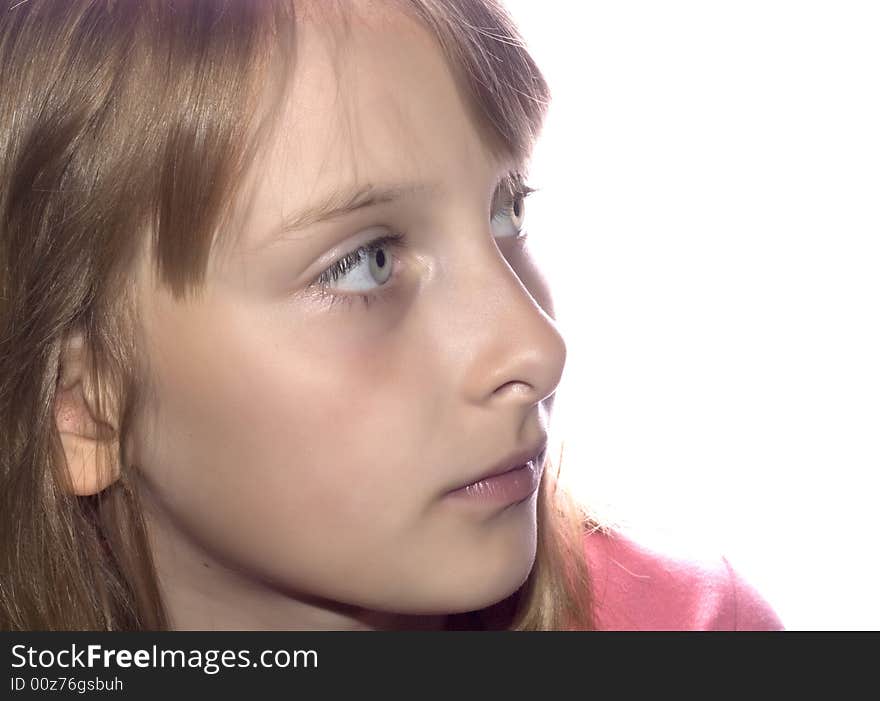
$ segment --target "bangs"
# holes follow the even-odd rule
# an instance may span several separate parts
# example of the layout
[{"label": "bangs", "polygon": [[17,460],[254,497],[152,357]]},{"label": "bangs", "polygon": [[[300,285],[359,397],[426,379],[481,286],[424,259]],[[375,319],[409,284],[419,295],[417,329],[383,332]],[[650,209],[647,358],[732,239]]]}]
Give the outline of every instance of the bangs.
[{"label": "bangs", "polygon": [[541,129],[551,98],[549,86],[527,49],[523,39],[505,8],[495,0],[418,0],[403,5],[416,15],[438,40],[456,77],[463,88],[475,120],[486,136],[487,143],[498,159],[511,158],[520,165],[527,160]]}]

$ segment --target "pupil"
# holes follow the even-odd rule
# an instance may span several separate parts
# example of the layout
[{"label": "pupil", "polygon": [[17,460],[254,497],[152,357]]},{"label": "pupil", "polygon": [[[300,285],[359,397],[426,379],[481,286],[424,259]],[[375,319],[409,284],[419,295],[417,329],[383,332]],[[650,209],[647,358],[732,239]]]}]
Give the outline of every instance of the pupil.
[{"label": "pupil", "polygon": [[517,217],[521,216],[521,211],[522,203],[520,199],[516,199],[514,203],[513,209],[514,213]]},{"label": "pupil", "polygon": [[376,259],[377,263],[379,267],[384,267],[385,263],[385,256],[384,252],[380,250],[380,251],[377,252]]}]

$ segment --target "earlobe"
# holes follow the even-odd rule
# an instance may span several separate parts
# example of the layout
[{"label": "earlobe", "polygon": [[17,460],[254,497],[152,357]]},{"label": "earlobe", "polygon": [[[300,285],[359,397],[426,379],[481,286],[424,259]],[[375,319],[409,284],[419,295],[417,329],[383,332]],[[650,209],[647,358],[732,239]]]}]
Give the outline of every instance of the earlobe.
[{"label": "earlobe", "polygon": [[96,440],[86,438],[82,436],[65,432],[60,434],[61,442],[70,480],[71,492],[77,496],[86,496],[98,493],[115,482],[119,475],[118,465],[103,465],[99,453],[100,443]]}]

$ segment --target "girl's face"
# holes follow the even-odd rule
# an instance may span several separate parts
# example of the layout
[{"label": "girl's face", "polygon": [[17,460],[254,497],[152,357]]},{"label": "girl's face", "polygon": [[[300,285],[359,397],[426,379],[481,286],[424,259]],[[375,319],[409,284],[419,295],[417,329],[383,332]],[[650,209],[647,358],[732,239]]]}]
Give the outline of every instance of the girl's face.
[{"label": "girl's face", "polygon": [[[495,188],[514,163],[494,161],[439,51],[425,30],[402,14],[355,17],[350,36],[331,31],[321,21],[300,24],[296,71],[275,139],[255,167],[254,196],[233,243],[214,252],[203,298],[180,303],[155,283],[146,256],[138,274],[143,344],[154,396],[131,434],[131,455],[143,474],[148,518],[164,594],[174,627],[339,628],[390,621],[375,612],[424,615],[468,611],[491,605],[515,591],[530,573],[536,549],[536,494],[510,505],[452,498],[446,494],[545,439],[550,405],[565,363],[566,347],[553,321],[548,292],[523,243],[514,240],[518,219],[504,210]],[[345,214],[280,231],[281,220],[328,201],[339,207],[368,185],[375,199]],[[382,236],[404,237],[403,245],[385,241],[334,277],[327,272],[337,260]]]}]

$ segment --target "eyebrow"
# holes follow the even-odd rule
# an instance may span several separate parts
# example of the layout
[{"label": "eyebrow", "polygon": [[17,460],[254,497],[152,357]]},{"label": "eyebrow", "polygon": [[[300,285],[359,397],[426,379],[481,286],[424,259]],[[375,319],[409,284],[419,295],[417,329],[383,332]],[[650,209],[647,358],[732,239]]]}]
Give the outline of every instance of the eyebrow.
[{"label": "eyebrow", "polygon": [[273,232],[272,238],[283,233],[301,230],[317,223],[339,218],[349,215],[356,211],[411,197],[438,193],[441,188],[435,183],[404,183],[379,186],[369,184],[347,191],[336,191],[323,198],[316,204],[304,208],[283,218],[281,223]]}]

